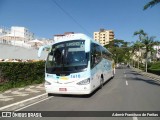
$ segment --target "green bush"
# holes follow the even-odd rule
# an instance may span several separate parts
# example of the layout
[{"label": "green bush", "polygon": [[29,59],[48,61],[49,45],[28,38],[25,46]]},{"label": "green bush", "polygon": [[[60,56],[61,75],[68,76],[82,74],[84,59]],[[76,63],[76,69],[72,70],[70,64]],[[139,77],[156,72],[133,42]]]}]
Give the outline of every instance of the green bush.
[{"label": "green bush", "polygon": [[30,63],[24,62],[1,62],[0,65],[0,91],[3,91],[10,88],[21,87],[23,87],[27,85],[42,83],[44,80],[44,71],[45,63],[42,61],[38,61],[40,62],[34,62]]},{"label": "green bush", "polygon": [[139,66],[141,70],[145,70],[145,64],[140,63]]},{"label": "green bush", "polygon": [[148,72],[155,74],[160,75],[160,62],[155,62],[157,63],[152,63],[150,67],[148,68]]},{"label": "green bush", "polygon": [[160,69],[160,62],[155,62],[157,63],[153,63],[149,68],[150,69]]},{"label": "green bush", "polygon": [[147,63],[148,68],[149,68],[155,63],[150,62]]},{"label": "green bush", "polygon": [[148,72],[155,74],[160,75],[160,69],[148,69]]}]

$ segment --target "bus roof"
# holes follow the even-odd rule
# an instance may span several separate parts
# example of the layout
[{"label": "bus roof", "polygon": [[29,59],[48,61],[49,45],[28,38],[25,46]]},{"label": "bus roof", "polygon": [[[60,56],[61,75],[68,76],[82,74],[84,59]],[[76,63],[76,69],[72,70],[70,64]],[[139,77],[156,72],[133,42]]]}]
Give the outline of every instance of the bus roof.
[{"label": "bus roof", "polygon": [[75,40],[81,40],[79,39],[86,40],[90,40],[90,41],[99,45],[102,45],[100,44],[99,43],[88,36],[84,34],[80,33],[71,33],[69,34],[59,34],[54,36],[54,44],[57,43],[66,41]]},{"label": "bus roof", "polygon": [[108,50],[99,43],[93,39],[86,35],[81,33],[77,33],[71,32],[72,33],[63,34],[55,35],[54,38],[54,43],[52,44],[54,44],[66,41],[75,40],[89,40],[93,43],[95,43],[101,46],[105,49],[108,51],[106,52],[109,52],[111,54]]},{"label": "bus roof", "polygon": [[83,39],[84,40],[91,40],[91,38],[84,34],[80,33],[71,33],[71,34],[57,35],[54,36],[54,43],[65,42],[63,41],[77,40]]}]

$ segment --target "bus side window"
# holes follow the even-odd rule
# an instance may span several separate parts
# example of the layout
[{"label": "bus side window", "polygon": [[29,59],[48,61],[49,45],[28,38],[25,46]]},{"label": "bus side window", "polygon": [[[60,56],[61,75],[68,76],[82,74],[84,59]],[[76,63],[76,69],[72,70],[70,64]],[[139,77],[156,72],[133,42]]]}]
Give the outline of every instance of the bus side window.
[{"label": "bus side window", "polygon": [[91,45],[91,68],[92,68],[96,65],[101,61],[101,50],[99,46],[93,43]]},{"label": "bus side window", "polygon": [[95,55],[94,50],[95,52],[94,48],[94,44],[92,42],[91,47],[91,68],[93,68],[95,63],[95,58],[94,53]]},{"label": "bus side window", "polygon": [[100,46],[96,45],[96,52],[95,50],[96,58],[96,64],[98,64],[101,60],[102,59],[101,55],[101,51]]}]

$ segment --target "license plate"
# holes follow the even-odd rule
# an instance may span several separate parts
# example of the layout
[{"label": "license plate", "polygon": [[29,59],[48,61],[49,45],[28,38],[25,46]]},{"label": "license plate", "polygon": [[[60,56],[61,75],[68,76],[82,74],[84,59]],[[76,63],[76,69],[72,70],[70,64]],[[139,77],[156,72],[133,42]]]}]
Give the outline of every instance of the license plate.
[{"label": "license plate", "polygon": [[67,91],[67,88],[59,88],[59,91]]}]

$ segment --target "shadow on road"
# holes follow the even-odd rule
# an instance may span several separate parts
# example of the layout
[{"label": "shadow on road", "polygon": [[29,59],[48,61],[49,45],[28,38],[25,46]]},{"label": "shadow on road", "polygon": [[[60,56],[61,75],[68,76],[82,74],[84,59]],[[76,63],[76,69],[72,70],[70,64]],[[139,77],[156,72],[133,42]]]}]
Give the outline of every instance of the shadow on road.
[{"label": "shadow on road", "polygon": [[132,80],[141,81],[145,82],[149,84],[160,86],[160,81],[158,80],[154,80],[147,78],[149,79],[141,77],[143,76],[143,75],[135,71],[132,70],[127,72],[124,74],[128,74],[136,76],[137,77],[130,77],[127,79]]},{"label": "shadow on road", "polygon": [[96,89],[96,90],[91,93],[92,94],[86,95],[76,95],[62,94],[52,94],[49,96],[59,97],[63,97],[76,98],[89,98],[95,94],[99,89]]},{"label": "shadow on road", "polygon": [[130,80],[142,81],[147,83],[150,84],[160,86],[160,81],[157,80],[145,79],[138,77],[134,77],[136,78],[131,78]]},{"label": "shadow on road", "polygon": [[124,74],[131,74],[136,75],[140,75],[142,74],[135,72],[137,71],[130,71]]}]

